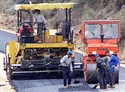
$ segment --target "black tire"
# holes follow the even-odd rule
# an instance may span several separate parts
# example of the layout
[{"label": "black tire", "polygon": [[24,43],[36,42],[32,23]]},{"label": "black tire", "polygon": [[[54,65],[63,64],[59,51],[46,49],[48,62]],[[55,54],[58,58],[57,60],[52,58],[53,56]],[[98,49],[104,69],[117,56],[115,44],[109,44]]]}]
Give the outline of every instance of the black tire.
[{"label": "black tire", "polygon": [[84,77],[85,81],[89,84],[94,84],[98,83],[98,77],[97,76],[98,72],[96,70],[96,64],[87,64],[87,73],[84,72]]},{"label": "black tire", "polygon": [[118,84],[119,82],[119,69],[120,65],[119,63],[115,69],[115,83]]}]

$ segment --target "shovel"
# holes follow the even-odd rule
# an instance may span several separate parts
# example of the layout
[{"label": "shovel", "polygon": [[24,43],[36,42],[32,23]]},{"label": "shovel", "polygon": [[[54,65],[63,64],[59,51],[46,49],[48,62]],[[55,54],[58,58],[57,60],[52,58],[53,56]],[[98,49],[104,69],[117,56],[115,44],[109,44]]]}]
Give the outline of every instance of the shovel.
[{"label": "shovel", "polygon": [[[81,82],[77,80],[76,79],[73,72],[71,72],[72,78],[73,76],[74,82],[72,83],[77,84]],[[67,66],[69,65],[65,62],[64,62]],[[69,68],[70,67],[68,67],[68,68]]]},{"label": "shovel", "polygon": [[96,85],[94,85],[93,89],[96,89],[98,85],[97,83]]}]

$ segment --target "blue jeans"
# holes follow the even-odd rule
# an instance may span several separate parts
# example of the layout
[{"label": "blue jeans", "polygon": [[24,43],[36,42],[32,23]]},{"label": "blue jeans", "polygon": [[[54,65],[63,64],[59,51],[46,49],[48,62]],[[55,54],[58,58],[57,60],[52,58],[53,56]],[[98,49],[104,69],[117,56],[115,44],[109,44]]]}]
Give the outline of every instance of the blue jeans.
[{"label": "blue jeans", "polygon": [[107,87],[107,71],[105,66],[101,66],[99,69],[99,81],[98,79],[100,86],[101,89],[106,89]]},{"label": "blue jeans", "polygon": [[70,69],[71,68],[67,67],[62,66],[63,79],[63,82],[64,86],[67,86],[67,78],[68,80],[68,85],[71,85],[71,76]]}]

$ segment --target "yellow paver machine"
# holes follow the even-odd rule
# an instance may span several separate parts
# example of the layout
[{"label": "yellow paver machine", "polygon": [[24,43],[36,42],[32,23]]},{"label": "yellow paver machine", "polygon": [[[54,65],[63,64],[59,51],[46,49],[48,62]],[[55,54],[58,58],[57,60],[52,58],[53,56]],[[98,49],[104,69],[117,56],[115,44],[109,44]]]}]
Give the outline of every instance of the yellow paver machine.
[{"label": "yellow paver machine", "polygon": [[[65,23],[65,26],[62,31],[60,32],[58,32],[57,28],[52,30],[48,29],[45,29],[42,34],[44,39],[42,43],[37,43],[38,37],[35,33],[35,31],[32,25],[30,21],[29,24],[30,27],[33,31],[32,35],[29,37],[30,36],[25,37],[21,37],[26,41],[13,41],[7,42],[6,46],[6,58],[4,62],[4,64],[8,79],[12,79],[12,78],[15,73],[24,72],[22,73],[41,72],[55,72],[60,71],[59,67],[60,61],[61,58],[65,55],[68,50],[70,50],[74,51],[73,36],[73,32],[71,29],[71,8],[73,7],[74,3],[43,3],[39,4],[19,4],[15,5],[15,9],[17,10],[17,18],[18,24],[17,22],[18,27],[22,25],[23,23],[22,21],[23,11],[42,10],[49,10],[58,9],[65,10],[65,18],[63,22]],[[57,21],[54,22],[58,22],[58,19]],[[62,32],[63,30],[63,33],[60,33]],[[28,37],[28,42],[27,40]]]}]

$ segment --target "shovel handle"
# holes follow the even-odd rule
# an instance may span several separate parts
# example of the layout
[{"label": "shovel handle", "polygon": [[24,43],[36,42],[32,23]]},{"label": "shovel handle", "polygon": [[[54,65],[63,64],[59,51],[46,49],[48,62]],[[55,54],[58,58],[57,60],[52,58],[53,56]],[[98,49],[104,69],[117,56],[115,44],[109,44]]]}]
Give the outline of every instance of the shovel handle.
[{"label": "shovel handle", "polygon": [[71,74],[73,77],[76,82],[76,79],[73,72],[71,72]]}]

